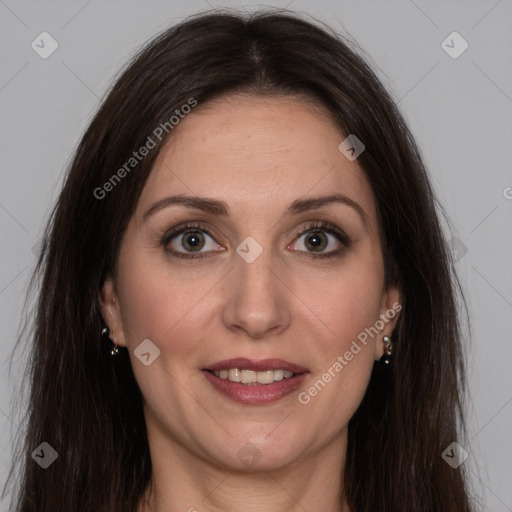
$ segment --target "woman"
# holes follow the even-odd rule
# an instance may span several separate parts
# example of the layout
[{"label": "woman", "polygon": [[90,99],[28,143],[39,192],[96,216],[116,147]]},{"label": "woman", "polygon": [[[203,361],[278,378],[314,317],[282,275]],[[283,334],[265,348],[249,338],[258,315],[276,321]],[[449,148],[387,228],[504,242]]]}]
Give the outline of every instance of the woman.
[{"label": "woman", "polygon": [[342,39],[327,28],[285,12],[262,12],[250,15],[218,12],[197,15],[162,33],[141,50],[113,86],[80,143],[47,228],[35,278],[41,277],[32,349],[30,411],[27,434],[18,456],[23,469],[15,511],[36,511],[327,510],[349,512],[471,511],[464,465],[449,465],[441,453],[463,435],[464,370],[456,298],[459,289],[439,223],[435,197],[415,142],[392,101],[369,67]]}]

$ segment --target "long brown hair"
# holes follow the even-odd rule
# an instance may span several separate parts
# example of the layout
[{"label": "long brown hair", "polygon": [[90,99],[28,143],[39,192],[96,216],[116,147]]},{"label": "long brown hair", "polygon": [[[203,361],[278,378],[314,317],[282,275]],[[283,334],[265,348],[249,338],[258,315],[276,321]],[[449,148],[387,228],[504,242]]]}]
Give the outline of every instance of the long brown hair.
[{"label": "long brown hair", "polygon": [[[164,140],[153,137],[156,146],[99,199],[97,192],[173,113],[192,98],[200,105],[223,95],[241,93],[307,96],[327,108],[343,134],[355,134],[367,147],[358,160],[374,192],[382,235],[387,284],[398,283],[403,307],[394,335],[395,348],[390,369],[376,363],[365,397],[349,424],[349,442],[343,483],[349,506],[356,512],[466,512],[471,510],[464,465],[454,470],[440,457],[444,449],[465,434],[463,410],[465,382],[458,297],[462,294],[440,225],[438,205],[418,148],[392,98],[351,43],[319,23],[288,12],[267,11],[244,15],[230,10],[198,14],[163,32],[143,47],[111,88],[80,142],[44,234],[43,245],[30,287],[39,286],[33,321],[28,378],[30,382],[29,413],[11,473],[21,465],[14,509],[19,512],[119,512],[134,511],[150,481],[152,470],[140,392],[125,351],[114,361],[108,357],[108,345],[99,337],[103,323],[97,296],[107,275],[115,273],[120,241]],[[58,452],[58,460],[44,471],[32,459],[31,452],[45,440]]]}]

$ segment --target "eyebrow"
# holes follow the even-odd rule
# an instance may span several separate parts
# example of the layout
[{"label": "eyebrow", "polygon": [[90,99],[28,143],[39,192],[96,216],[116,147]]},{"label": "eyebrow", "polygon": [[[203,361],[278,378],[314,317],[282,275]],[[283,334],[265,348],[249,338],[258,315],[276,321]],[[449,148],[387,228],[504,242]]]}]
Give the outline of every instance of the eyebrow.
[{"label": "eyebrow", "polygon": [[[162,210],[172,205],[180,205],[188,208],[195,209],[218,216],[225,217],[229,216],[229,206],[223,201],[205,197],[181,195],[177,195],[164,198],[154,203],[143,215],[143,221],[146,221],[149,217]],[[330,204],[343,204],[352,207],[360,216],[366,228],[369,228],[369,220],[367,215],[363,208],[354,200],[342,194],[333,194],[328,196],[314,197],[294,200],[287,208],[284,215],[296,214],[319,209]]]}]

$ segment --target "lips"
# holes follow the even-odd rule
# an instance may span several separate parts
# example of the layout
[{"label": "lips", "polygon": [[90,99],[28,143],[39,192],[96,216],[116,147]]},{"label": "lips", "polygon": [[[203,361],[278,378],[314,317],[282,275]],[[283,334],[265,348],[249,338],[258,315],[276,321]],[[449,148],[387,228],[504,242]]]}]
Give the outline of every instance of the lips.
[{"label": "lips", "polygon": [[[309,371],[302,366],[280,359],[274,359],[253,360],[246,358],[234,358],[214,363],[201,370],[207,380],[218,392],[232,400],[247,405],[263,405],[277,401],[295,392],[309,375]],[[240,382],[231,380],[225,376],[228,371],[240,374]],[[255,375],[258,375],[258,382],[255,382]]]},{"label": "lips", "polygon": [[238,383],[217,377],[212,371],[204,370],[202,372],[212,387],[222,395],[236,402],[246,405],[263,405],[278,401],[295,392],[302,384],[309,374],[308,372],[297,374],[292,377],[268,384],[260,385]]},{"label": "lips", "polygon": [[203,368],[205,370],[214,371],[227,370],[235,368],[242,370],[248,370],[260,372],[268,370],[276,370],[280,369],[289,371],[295,374],[301,374],[308,371],[307,368],[298,365],[281,359],[272,358],[272,359],[253,360],[246,358],[234,358],[226,360],[220,361]]}]

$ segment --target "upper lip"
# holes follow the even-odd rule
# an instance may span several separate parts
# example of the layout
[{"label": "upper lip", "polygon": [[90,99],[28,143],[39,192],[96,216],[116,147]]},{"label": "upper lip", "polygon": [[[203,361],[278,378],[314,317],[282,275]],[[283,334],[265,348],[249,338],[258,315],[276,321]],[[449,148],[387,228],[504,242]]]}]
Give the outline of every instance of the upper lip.
[{"label": "upper lip", "polygon": [[207,370],[216,371],[236,368],[240,369],[256,371],[260,371],[281,369],[290,371],[294,373],[303,373],[308,371],[306,368],[286,361],[281,359],[274,358],[270,359],[253,360],[241,357],[239,358],[234,358],[221,361],[210,365],[203,369]]}]

